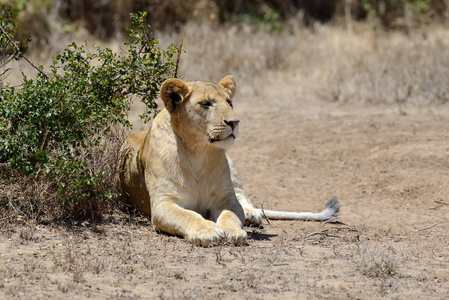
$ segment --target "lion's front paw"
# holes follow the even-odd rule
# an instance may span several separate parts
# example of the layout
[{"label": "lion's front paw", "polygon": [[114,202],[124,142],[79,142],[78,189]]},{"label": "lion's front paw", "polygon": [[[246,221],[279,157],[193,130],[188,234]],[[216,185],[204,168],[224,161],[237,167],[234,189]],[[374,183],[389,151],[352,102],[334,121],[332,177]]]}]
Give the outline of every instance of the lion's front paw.
[{"label": "lion's front paw", "polygon": [[209,221],[205,221],[198,224],[191,229],[186,238],[192,243],[199,246],[208,247],[212,245],[217,243],[224,238],[225,235],[223,231],[218,227],[216,223]]},{"label": "lion's front paw", "polygon": [[245,215],[245,226],[249,226],[260,227],[262,224],[262,213],[251,206],[246,206],[246,204],[243,208]]},{"label": "lion's front paw", "polygon": [[230,242],[235,245],[246,245],[247,241],[247,235],[246,231],[239,229],[229,229],[231,230],[226,230],[224,231],[225,237],[228,242]]}]

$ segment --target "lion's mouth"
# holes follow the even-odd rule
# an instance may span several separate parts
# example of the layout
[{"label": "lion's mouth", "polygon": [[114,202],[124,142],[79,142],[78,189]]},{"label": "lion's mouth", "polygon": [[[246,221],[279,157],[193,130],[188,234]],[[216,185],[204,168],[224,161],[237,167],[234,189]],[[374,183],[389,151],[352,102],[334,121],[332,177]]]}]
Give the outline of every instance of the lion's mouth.
[{"label": "lion's mouth", "polygon": [[231,138],[235,139],[236,138],[234,134],[232,132],[230,135],[226,137],[221,139],[211,138],[209,140],[210,143],[212,143],[226,140]]}]

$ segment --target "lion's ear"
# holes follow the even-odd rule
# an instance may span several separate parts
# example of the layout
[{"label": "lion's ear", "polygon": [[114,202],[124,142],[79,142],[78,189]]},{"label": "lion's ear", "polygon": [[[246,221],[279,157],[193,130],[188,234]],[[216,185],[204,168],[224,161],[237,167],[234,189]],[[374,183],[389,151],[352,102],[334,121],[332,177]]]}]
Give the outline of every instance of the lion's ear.
[{"label": "lion's ear", "polygon": [[163,101],[165,106],[170,113],[173,113],[189,92],[187,84],[182,79],[173,78],[165,81],[162,85],[160,91],[160,96]]},{"label": "lion's ear", "polygon": [[229,75],[220,80],[218,83],[218,85],[222,86],[227,94],[231,97],[229,98],[233,98],[236,92],[237,83],[234,77],[235,76]]}]

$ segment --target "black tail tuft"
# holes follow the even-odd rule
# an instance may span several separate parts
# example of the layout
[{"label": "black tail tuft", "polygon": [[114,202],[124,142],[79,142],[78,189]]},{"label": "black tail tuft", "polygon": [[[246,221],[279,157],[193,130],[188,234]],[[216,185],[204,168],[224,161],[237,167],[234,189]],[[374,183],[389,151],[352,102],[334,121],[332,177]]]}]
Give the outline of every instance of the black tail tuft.
[{"label": "black tail tuft", "polygon": [[325,210],[331,210],[332,212],[333,217],[337,217],[339,213],[340,209],[340,204],[337,198],[337,197],[334,196],[328,201],[326,205]]}]

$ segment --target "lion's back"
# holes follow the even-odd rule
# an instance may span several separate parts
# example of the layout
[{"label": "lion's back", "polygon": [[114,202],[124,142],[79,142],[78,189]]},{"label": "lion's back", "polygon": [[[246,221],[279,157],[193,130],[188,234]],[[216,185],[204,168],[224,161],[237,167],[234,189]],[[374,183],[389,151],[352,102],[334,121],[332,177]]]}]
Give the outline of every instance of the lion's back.
[{"label": "lion's back", "polygon": [[118,166],[117,183],[123,194],[123,198],[125,202],[132,205],[149,216],[151,215],[151,211],[150,198],[145,183],[143,170],[144,168],[141,161],[142,152],[147,150],[146,141],[149,137],[148,130],[130,134],[125,141],[121,148]]}]

